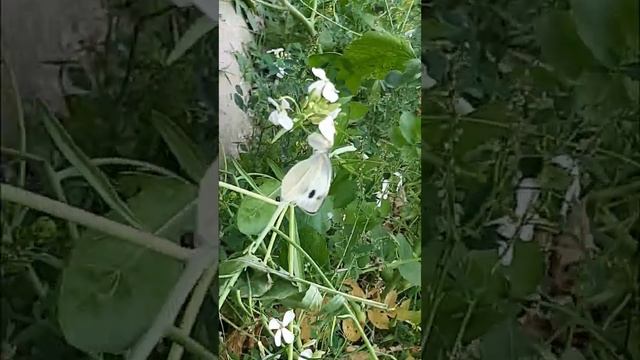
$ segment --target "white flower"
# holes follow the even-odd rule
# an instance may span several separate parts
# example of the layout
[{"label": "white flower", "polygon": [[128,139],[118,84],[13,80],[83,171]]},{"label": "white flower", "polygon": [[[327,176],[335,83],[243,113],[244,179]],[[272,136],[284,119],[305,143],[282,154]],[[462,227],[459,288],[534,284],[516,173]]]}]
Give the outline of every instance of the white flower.
[{"label": "white flower", "polygon": [[276,330],[274,337],[275,345],[279,348],[282,344],[282,340],[284,340],[284,343],[289,344],[293,343],[294,339],[294,334],[286,327],[295,319],[295,314],[293,310],[288,310],[284,315],[282,321],[274,318],[270,319],[268,326],[270,330]]},{"label": "white flower", "polygon": [[389,193],[389,188],[390,180],[385,178],[382,182],[382,190],[376,193],[377,201],[376,206],[379,207],[381,206],[383,198],[385,201],[388,197]]},{"label": "white flower", "polygon": [[298,360],[307,360],[312,358],[313,354],[313,353],[311,349],[304,349],[300,354],[298,358]]},{"label": "white flower", "polygon": [[268,120],[275,125],[283,126],[284,129],[289,130],[293,127],[293,123],[292,119],[288,115],[286,111],[292,109],[286,99],[282,99],[280,105],[276,101],[269,97],[268,100],[276,109],[270,113]]},{"label": "white flower", "polygon": [[561,208],[561,214],[564,218],[567,214],[569,209],[569,205],[579,200],[580,198],[581,187],[580,182],[580,168],[578,162],[569,156],[562,154],[551,159],[551,162],[565,169],[572,177],[572,181],[565,193],[565,198]]},{"label": "white flower", "polygon": [[278,73],[275,75],[280,79],[281,79],[287,74],[284,68],[282,67],[278,67]]},{"label": "white flower", "polygon": [[505,241],[500,240],[499,242],[498,240],[498,256],[500,256],[500,261],[503,266],[509,266],[511,263],[513,259],[513,245],[512,243],[508,243]]},{"label": "white flower", "polygon": [[522,179],[516,192],[516,203],[515,216],[521,217],[525,214],[532,204],[536,202],[539,196],[540,192],[540,188],[536,179],[532,178],[525,178]]},{"label": "white flower", "polygon": [[284,52],[284,48],[276,48],[274,49],[268,50],[267,53],[271,53],[275,55],[275,56],[279,58],[283,58],[285,53]]},{"label": "white flower", "polygon": [[324,98],[331,103],[333,103],[337,101],[339,97],[338,95],[339,91],[336,89],[334,84],[327,78],[324,70],[319,68],[312,68],[313,74],[320,79],[311,84],[308,88],[308,92],[311,93],[315,91],[321,93]]},{"label": "white flower", "polygon": [[337,109],[328,114],[318,125],[320,133],[329,141],[331,145],[333,145],[335,134],[336,133],[334,121],[340,113],[341,108],[337,108]]}]

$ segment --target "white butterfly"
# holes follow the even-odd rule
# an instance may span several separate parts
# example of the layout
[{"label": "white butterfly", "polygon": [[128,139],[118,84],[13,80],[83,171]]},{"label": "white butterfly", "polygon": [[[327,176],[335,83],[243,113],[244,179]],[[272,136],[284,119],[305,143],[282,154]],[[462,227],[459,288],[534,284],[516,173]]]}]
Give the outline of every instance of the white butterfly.
[{"label": "white butterfly", "polygon": [[329,191],[332,178],[332,168],[328,153],[332,146],[331,142],[319,133],[313,133],[307,137],[307,141],[314,150],[314,153],[308,158],[294,165],[285,175],[282,181],[281,192],[281,200],[295,204],[307,213],[313,214],[317,212],[321,206]]}]

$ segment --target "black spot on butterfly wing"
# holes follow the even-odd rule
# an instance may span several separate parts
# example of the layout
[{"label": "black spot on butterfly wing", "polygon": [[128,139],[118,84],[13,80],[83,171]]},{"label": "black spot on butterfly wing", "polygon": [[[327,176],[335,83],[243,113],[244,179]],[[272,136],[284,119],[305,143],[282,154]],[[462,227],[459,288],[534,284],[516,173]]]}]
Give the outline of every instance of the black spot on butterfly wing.
[{"label": "black spot on butterfly wing", "polygon": [[308,197],[310,199],[312,199],[314,196],[316,192],[315,189],[313,189],[309,192]]}]

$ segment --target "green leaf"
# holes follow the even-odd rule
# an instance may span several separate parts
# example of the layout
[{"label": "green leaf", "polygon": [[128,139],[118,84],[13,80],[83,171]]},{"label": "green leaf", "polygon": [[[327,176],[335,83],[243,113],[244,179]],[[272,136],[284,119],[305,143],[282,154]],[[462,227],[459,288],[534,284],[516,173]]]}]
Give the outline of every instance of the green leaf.
[{"label": "green leaf", "polygon": [[368,111],[368,106],[359,102],[350,102],[349,105],[349,111],[348,116],[349,120],[358,120],[364,117]]},{"label": "green leaf", "polygon": [[317,287],[312,285],[311,285],[306,292],[302,300],[302,304],[308,309],[312,311],[316,311],[321,307],[322,303],[322,296]]},{"label": "green leaf", "polygon": [[119,214],[121,218],[134,227],[141,228],[140,222],[134,214],[129,208],[126,203],[122,201],[116,191],[112,186],[107,177],[98,167],[92,164],[90,160],[76,144],[69,134],[55,116],[41,103],[39,108],[42,112],[42,120],[46,129],[56,146],[64,156],[80,173],[83,177],[110,207],[111,209]]},{"label": "green leaf", "polygon": [[325,49],[323,50],[328,50],[332,49],[335,45],[335,42],[333,38],[332,32],[328,30],[322,30],[318,35],[318,41],[320,45]]},{"label": "green leaf", "polygon": [[421,134],[421,119],[414,115],[413,113],[404,111],[401,115],[399,121],[401,125],[399,125],[401,133],[407,143],[412,144],[417,144],[420,142]]},{"label": "green leaf", "polygon": [[350,172],[340,169],[337,173],[335,178],[332,183],[329,195],[333,197],[333,208],[338,209],[343,208],[356,199],[358,189],[355,183],[349,178]]},{"label": "green leaf", "polygon": [[506,269],[506,273],[509,278],[511,288],[510,289],[511,296],[518,298],[523,298],[535,291],[544,276],[545,261],[544,256],[538,244],[534,242],[530,242],[516,241],[514,245],[514,253],[513,260],[510,266]]},{"label": "green leaf", "polygon": [[[218,268],[219,277],[224,278],[230,276],[245,269],[248,265],[243,259],[239,258],[234,258],[221,261]],[[253,255],[245,255],[248,256],[255,256]]]},{"label": "green leaf", "polygon": [[[119,353],[130,347],[148,328],[165,301],[181,272],[182,266],[180,261],[155,252],[149,249],[88,229],[77,242],[71,254],[70,260],[62,275],[62,281],[58,302],[58,319],[65,338],[72,345],[87,352],[100,352]],[[159,236],[175,241],[183,234],[194,229],[197,189],[193,186],[173,179],[144,176],[145,185],[140,193],[128,201],[130,208],[146,227]],[[107,216],[112,218],[117,215],[112,211]]]},{"label": "green leaf", "polygon": [[346,299],[341,295],[334,295],[331,299],[326,305],[322,306],[320,313],[323,315],[332,316],[340,315],[344,309],[343,306],[346,302]]},{"label": "green leaf", "polygon": [[531,354],[529,343],[526,336],[520,329],[517,323],[513,319],[509,319],[504,322],[495,326],[485,335],[481,338],[480,349],[482,360],[507,360],[518,359]]},{"label": "green leaf", "polygon": [[639,12],[637,0],[570,0],[572,13],[579,36],[599,61],[610,68],[616,67],[624,60],[634,60],[638,53],[638,16]]},{"label": "green leaf", "polygon": [[404,136],[400,127],[392,127],[389,132],[389,136],[391,141],[394,146],[398,148],[402,148],[408,145],[410,145]]},{"label": "green leaf", "polygon": [[207,16],[203,16],[194,21],[194,22],[178,41],[174,48],[166,59],[166,64],[170,65],[181,57],[185,53],[201,38],[216,27],[217,24]]},{"label": "green leaf", "polygon": [[298,209],[296,209],[297,218],[301,227],[305,225],[309,226],[316,230],[318,233],[323,234],[327,232],[331,227],[330,216],[329,214],[332,213],[334,208],[332,196],[328,196],[324,201],[318,212],[313,215],[308,214]]},{"label": "green leaf", "polygon": [[369,31],[359,38],[348,45],[344,52],[344,57],[351,62],[355,66],[355,70],[362,79],[371,78],[382,80],[390,70],[404,70],[406,62],[416,57],[410,44],[405,38],[395,36],[391,34],[373,31]]},{"label": "green leaf", "polygon": [[557,70],[572,78],[576,78],[587,68],[594,64],[593,56],[577,34],[576,28],[569,13],[565,11],[550,11],[537,20],[535,24],[535,30],[537,39],[541,47],[543,58],[547,61]]},{"label": "green leaf", "polygon": [[208,165],[204,158],[197,147],[178,125],[173,122],[166,116],[154,110],[151,118],[154,126],[167,144],[183,170],[188,174],[191,179],[197,182],[203,177]]},{"label": "green leaf", "polygon": [[260,297],[270,290],[273,284],[271,279],[267,273],[250,269],[239,277],[233,291],[238,290],[241,297],[246,298],[250,296],[255,297]]},{"label": "green leaf", "polygon": [[[244,235],[259,235],[267,225],[273,214],[276,209],[276,206],[255,198],[246,196],[241,203],[237,213],[237,222],[238,228]],[[277,196],[280,183],[277,181],[269,179],[264,182],[259,188],[261,194],[268,197],[273,198]]]},{"label": "green leaf", "polygon": [[273,286],[264,294],[259,298],[263,301],[269,301],[273,300],[275,301],[279,301],[284,298],[286,298],[299,293],[298,287],[294,285],[290,282],[282,279],[278,277],[273,277]]},{"label": "green leaf", "polygon": [[[399,271],[402,277],[410,283],[415,286],[421,286],[421,270],[420,261],[416,261],[418,262],[413,262],[399,266]],[[416,259],[411,246],[403,234],[399,234],[394,236],[399,245],[398,250],[400,260],[411,260]]]},{"label": "green leaf", "polygon": [[476,295],[487,303],[492,303],[498,300],[506,294],[507,285],[505,277],[501,271],[495,271],[495,267],[498,262],[498,255],[494,248],[491,250],[475,250],[468,252],[469,259],[468,266],[466,270],[466,281],[468,281],[468,285]]},{"label": "green leaf", "polygon": [[306,226],[299,229],[299,235],[300,245],[311,258],[321,267],[328,266],[329,264],[329,252],[326,239],[314,229],[308,226]]}]

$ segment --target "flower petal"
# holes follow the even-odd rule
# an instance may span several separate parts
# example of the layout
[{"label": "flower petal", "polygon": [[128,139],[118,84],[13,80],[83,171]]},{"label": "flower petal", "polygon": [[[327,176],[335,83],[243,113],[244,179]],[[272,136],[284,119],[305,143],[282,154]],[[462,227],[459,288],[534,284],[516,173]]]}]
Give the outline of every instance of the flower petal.
[{"label": "flower petal", "polygon": [[293,120],[288,116],[286,112],[280,112],[278,118],[279,123],[283,128],[287,130],[291,130],[293,126]]},{"label": "flower petal", "polygon": [[320,80],[318,80],[311,84],[308,88],[308,93],[312,93],[315,91],[320,92],[318,93],[322,92],[324,85],[324,81]]},{"label": "flower petal", "polygon": [[287,110],[291,109],[289,102],[285,99],[282,99],[279,108],[283,110]]},{"label": "flower petal", "polygon": [[534,231],[534,225],[532,224],[526,224],[521,227],[519,236],[521,240],[527,242],[532,240],[533,239]]},{"label": "flower petal", "polygon": [[540,193],[540,188],[536,179],[532,178],[525,178],[520,182],[519,187],[516,191],[516,208],[514,212],[518,217],[522,217],[538,198]]},{"label": "flower petal", "polygon": [[294,339],[294,335],[293,334],[290,330],[286,328],[282,328],[281,330],[283,339],[286,344],[290,344],[293,343]]},{"label": "flower petal", "polygon": [[281,328],[281,324],[280,324],[279,320],[272,318],[271,318],[268,324],[268,328],[271,330],[276,330]]},{"label": "flower petal", "polygon": [[305,349],[300,353],[299,360],[304,360],[311,359],[313,355],[313,353],[311,349]]},{"label": "flower petal", "polygon": [[498,241],[498,256],[501,256],[500,261],[503,266],[508,266],[512,263],[513,257],[513,248],[512,244],[510,244],[504,241]]},{"label": "flower petal", "polygon": [[315,76],[322,80],[327,80],[326,74],[324,70],[320,68],[312,68],[312,71]]},{"label": "flower petal", "polygon": [[282,344],[283,329],[282,328],[277,330],[274,336],[275,345],[279,348]]},{"label": "flower petal", "polygon": [[331,103],[332,103],[336,102],[339,98],[338,92],[335,87],[331,82],[327,81],[322,91],[322,94],[325,99]]},{"label": "flower petal", "polygon": [[289,310],[283,315],[282,326],[284,327],[288,326],[294,319],[295,318],[295,314],[293,310]]},{"label": "flower petal", "polygon": [[276,110],[275,110],[271,112],[268,118],[268,119],[272,124],[276,125],[280,125],[279,116],[279,112]]},{"label": "flower petal", "polygon": [[270,97],[267,98],[267,99],[269,103],[273,105],[274,107],[278,108],[278,104],[275,100]]},{"label": "flower petal", "polygon": [[319,129],[321,134],[332,144],[333,144],[336,131],[333,118],[330,116],[328,116],[318,124]]}]

